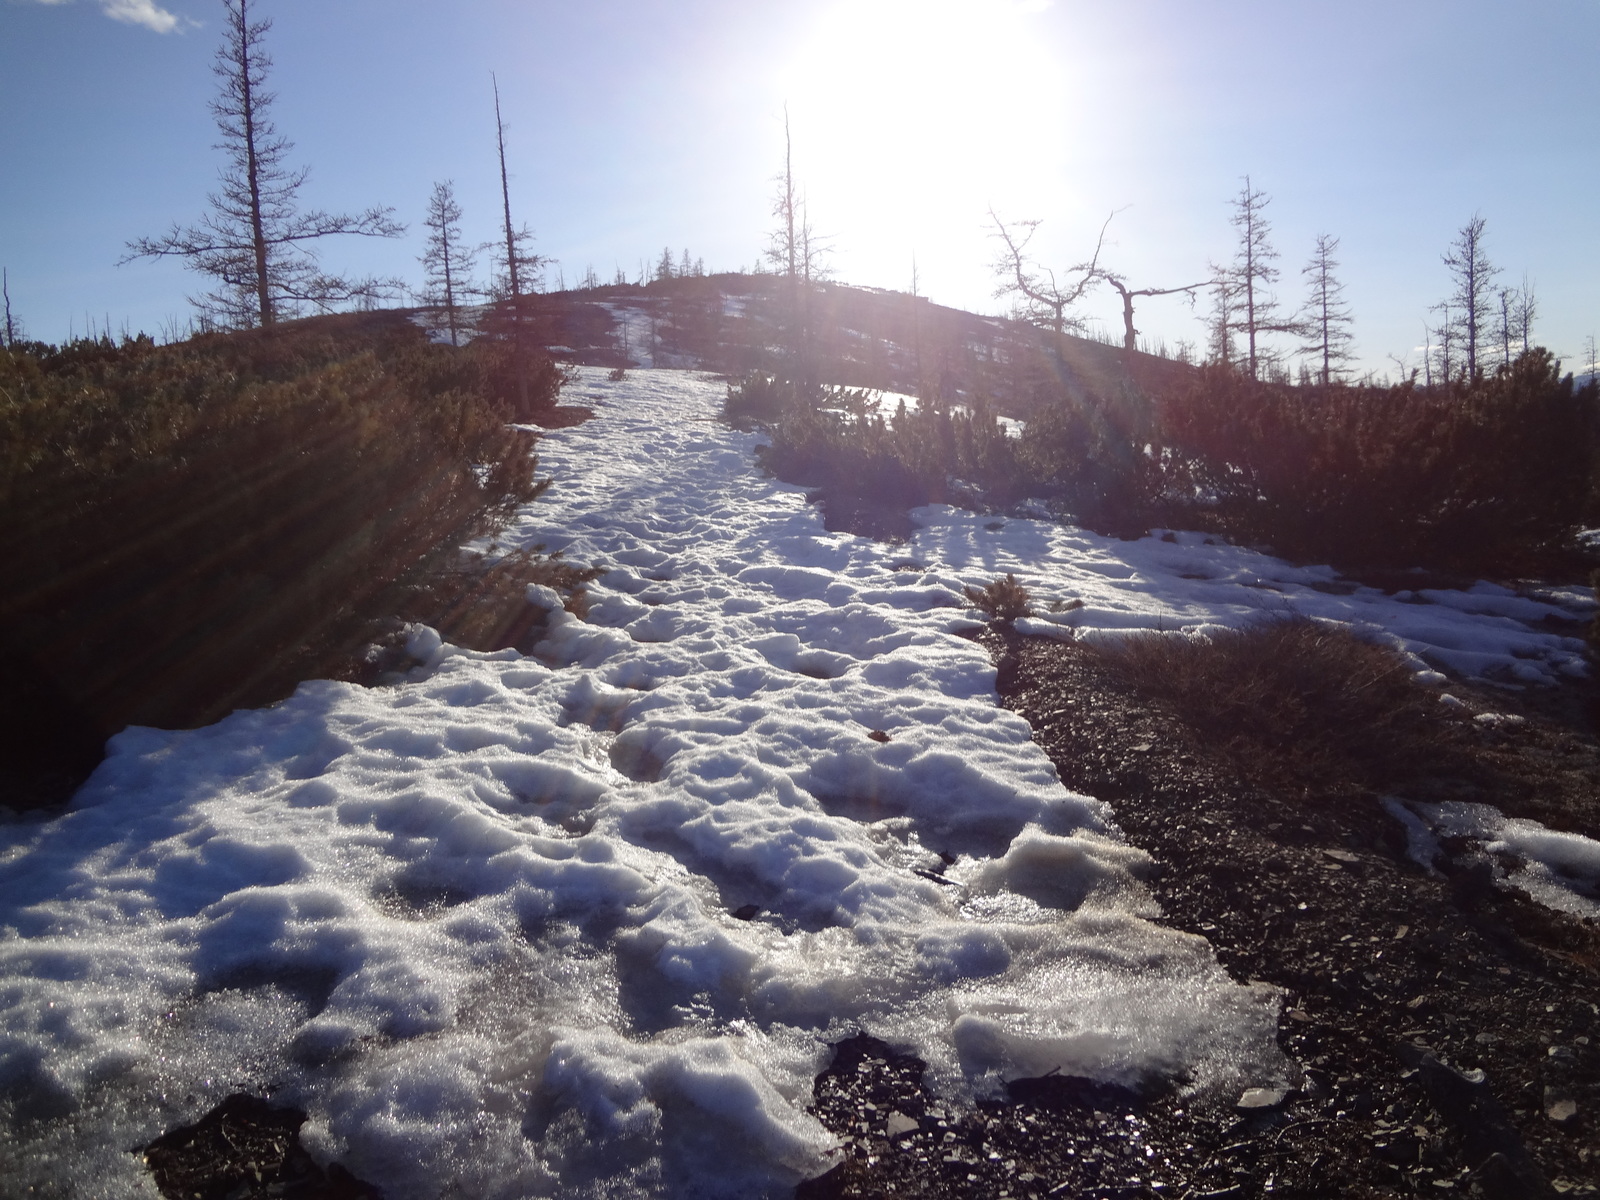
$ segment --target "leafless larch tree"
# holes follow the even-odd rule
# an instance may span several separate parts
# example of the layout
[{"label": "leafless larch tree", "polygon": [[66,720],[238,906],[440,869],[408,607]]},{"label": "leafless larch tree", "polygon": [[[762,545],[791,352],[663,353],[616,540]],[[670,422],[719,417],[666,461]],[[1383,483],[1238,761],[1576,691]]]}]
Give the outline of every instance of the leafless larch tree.
[{"label": "leafless larch tree", "polygon": [[460,227],[462,211],[454,196],[452,180],[435,183],[424,222],[429,231],[425,252],[420,259],[426,274],[424,289],[419,297],[423,303],[443,310],[452,346],[459,346],[461,329],[460,308],[464,300],[481,294],[481,290],[471,277],[476,262],[473,249],[463,244]]},{"label": "leafless larch tree", "polygon": [[994,294],[998,298],[1012,297],[1022,318],[1060,335],[1070,329],[1082,329],[1082,321],[1067,314],[1104,276],[1099,264],[1106,231],[1112,219],[1109,215],[1102,226],[1092,258],[1066,269],[1059,280],[1053,269],[1039,266],[1028,256],[1028,247],[1042,221],[1033,219],[1015,222],[1008,226],[990,207],[989,215],[1002,248],[992,266],[999,281]]},{"label": "leafless larch tree", "polygon": [[315,242],[336,235],[393,237],[405,232],[387,207],[373,207],[358,215],[299,210],[299,195],[309,171],[287,165],[292,144],[278,133],[269,113],[275,95],[264,88],[272,62],[263,45],[271,20],[251,21],[248,0],[226,0],[225,37],[212,68],[221,85],[211,108],[223,139],[216,145],[226,156],[218,190],[209,196],[210,210],[196,225],[174,227],[164,236],[130,241],[125,259],[176,257],[215,282],[211,290],[191,299],[206,320],[230,327],[269,326],[310,306],[324,311],[354,301],[371,301],[395,294],[401,286],[397,280],[345,278],[324,273],[317,261]]},{"label": "leafless larch tree", "polygon": [[1456,239],[1442,258],[1452,275],[1453,287],[1446,303],[1453,314],[1453,330],[1465,356],[1465,373],[1469,383],[1481,378],[1479,351],[1485,333],[1489,332],[1493,302],[1492,279],[1499,272],[1487,258],[1484,242],[1485,219],[1476,213],[1458,232]]},{"label": "leafless larch tree", "polygon": [[1339,238],[1320,233],[1316,240],[1313,256],[1301,272],[1309,287],[1302,323],[1304,339],[1300,350],[1317,361],[1316,380],[1324,387],[1338,379],[1350,357],[1352,315],[1343,298],[1343,285],[1335,273],[1339,263],[1333,256],[1339,245]]}]

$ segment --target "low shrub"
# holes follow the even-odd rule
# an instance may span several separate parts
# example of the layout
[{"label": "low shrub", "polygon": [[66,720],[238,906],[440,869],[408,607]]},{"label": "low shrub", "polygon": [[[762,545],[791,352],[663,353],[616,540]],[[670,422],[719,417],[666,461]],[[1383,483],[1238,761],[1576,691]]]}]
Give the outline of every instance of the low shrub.
[{"label": "low shrub", "polygon": [[1169,634],[1141,635],[1093,651],[1201,742],[1219,749],[1248,776],[1273,785],[1311,786],[1331,778],[1369,788],[1391,787],[1429,760],[1442,735],[1436,695],[1415,682],[1410,666],[1389,649],[1360,640],[1345,628],[1288,618],[1198,639]]},{"label": "low shrub", "polygon": [[966,586],[962,589],[969,602],[993,620],[1008,624],[1019,618],[1032,615],[1031,596],[1025,587],[1016,580],[1014,574],[1008,573],[1005,577],[996,579],[981,588]]},{"label": "low shrub", "polygon": [[[829,515],[829,528],[876,534],[886,512],[900,512],[931,502],[983,503],[1008,501],[1016,495],[1019,476],[1013,442],[981,400],[959,409],[934,399],[911,409],[902,402],[890,417],[882,416],[877,400],[866,390],[803,385],[756,372],[730,388],[723,418],[740,428],[764,427],[771,442],[758,451],[764,466],[780,479],[816,489]],[[851,520],[836,523],[838,514],[850,514]]]},{"label": "low shrub", "polygon": [[[319,653],[347,638],[404,579],[465,538],[493,526],[540,492],[530,434],[509,428],[503,346],[435,347],[399,313],[344,314],[158,348],[147,338],[0,353],[0,555],[7,566],[0,587],[0,624],[8,652],[102,738],[128,723],[187,726],[287,693]],[[553,400],[562,376],[554,364],[531,362],[537,395]]]},{"label": "low shrub", "polygon": [[1111,399],[1092,394],[1077,400],[1050,390],[1038,393],[1016,448],[1020,489],[1028,496],[1053,499],[1081,524],[1098,532],[1122,536],[1140,536],[1161,518],[1165,478],[1152,405],[1147,397],[1128,386]]},{"label": "low shrub", "polygon": [[1224,367],[1205,367],[1188,390],[1169,397],[1162,410],[1169,495],[1185,498],[1170,522],[1213,528],[1239,541],[1268,543],[1287,557],[1353,566],[1428,566],[1477,573],[1517,574],[1561,554],[1592,499],[1600,419],[1594,384],[1577,390],[1547,350],[1534,349],[1475,386],[1296,388],[1252,381]]}]

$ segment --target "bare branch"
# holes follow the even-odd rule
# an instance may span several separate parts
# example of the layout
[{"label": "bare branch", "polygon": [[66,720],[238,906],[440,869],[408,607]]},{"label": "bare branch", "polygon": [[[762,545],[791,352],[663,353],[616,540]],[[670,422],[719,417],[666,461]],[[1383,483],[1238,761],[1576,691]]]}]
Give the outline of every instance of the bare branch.
[{"label": "bare branch", "polygon": [[1004,250],[994,263],[994,270],[1001,280],[994,294],[998,297],[1020,294],[1033,310],[1024,312],[1024,318],[1036,324],[1045,324],[1060,336],[1068,327],[1081,328],[1081,321],[1067,316],[1066,311],[1078,302],[1105,274],[1098,265],[1107,229],[1116,212],[1108,216],[1101,228],[1092,258],[1066,269],[1065,275],[1074,282],[1064,286],[1058,282],[1054,272],[1045,267],[1042,276],[1027,256],[1027,248],[1041,222],[1036,219],[1015,222],[1015,228],[1027,231],[1018,238],[990,206],[989,215],[996,228],[995,235],[1004,243]]}]

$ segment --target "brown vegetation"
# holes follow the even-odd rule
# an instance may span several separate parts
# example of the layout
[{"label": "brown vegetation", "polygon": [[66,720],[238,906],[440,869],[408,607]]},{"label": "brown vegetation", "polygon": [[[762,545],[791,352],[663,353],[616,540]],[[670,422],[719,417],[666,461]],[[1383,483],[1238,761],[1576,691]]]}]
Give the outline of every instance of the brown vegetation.
[{"label": "brown vegetation", "polygon": [[[180,726],[213,720],[236,706],[273,700],[365,635],[372,617],[392,608],[404,581],[468,536],[502,519],[539,492],[530,434],[506,427],[512,404],[517,371],[511,346],[485,339],[459,351],[433,345],[401,313],[347,314],[157,348],[149,339],[15,347],[0,356],[0,501],[8,517],[0,531],[0,561],[6,562],[0,621],[18,692],[50,699],[54,727],[87,746],[132,723]],[[535,376],[540,410],[553,404],[563,375],[541,354]],[[5,749],[8,764],[32,752],[27,740]]]}]

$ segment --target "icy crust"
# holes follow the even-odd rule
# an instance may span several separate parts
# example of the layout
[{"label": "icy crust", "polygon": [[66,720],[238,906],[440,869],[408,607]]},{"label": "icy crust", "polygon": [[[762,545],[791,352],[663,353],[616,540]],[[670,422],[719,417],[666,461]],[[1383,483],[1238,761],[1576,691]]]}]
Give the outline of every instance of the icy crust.
[{"label": "icy crust", "polygon": [[1424,655],[1444,646],[1564,671],[1562,638],[1529,632],[1507,596],[1420,607],[1316,591],[1321,575],[1192,538],[1118,543],[1035,521],[993,522],[934,508],[909,550],[827,533],[800,491],[760,477],[751,439],[716,423],[722,385],[667,371],[637,371],[614,383],[589,370],[579,385],[601,416],[540,443],[558,485],[509,534],[606,567],[585,622],[536,591],[551,620],[535,655],[468,653],[416,629],[411,678],[383,690],[310,682],[285,703],[184,733],[129,729],[65,816],[0,826],[0,1107],[0,1179],[59,1195],[153,1195],[132,1148],[243,1087],[307,1109],[306,1142],[394,1196],[777,1196],[828,1164],[832,1140],[804,1108],[828,1041],[862,1029],[922,1054],[938,1087],[957,1097],[1051,1070],[1130,1084],[1156,1075],[1194,1086],[1288,1082],[1274,1042],[1276,996],[1231,982],[1202,941],[1152,924],[1144,854],[1125,845],[1102,803],[1064,791],[1022,719],[997,707],[987,653],[955,634],[976,624],[960,589],[1012,569],[1042,596],[1082,599],[1079,610],[1040,623],[1060,632],[1217,628],[1305,604],[1378,630],[1414,613],[1434,623],[1395,635]]},{"label": "icy crust", "polygon": [[1587,919],[1600,920],[1600,842],[1581,835],[1551,829],[1529,818],[1510,818],[1492,805],[1453,801],[1436,804],[1408,803],[1388,797],[1383,805],[1406,829],[1409,858],[1433,873],[1445,853],[1439,839],[1467,839],[1477,843],[1492,857],[1494,877],[1501,886],[1515,887],[1547,907]]}]

